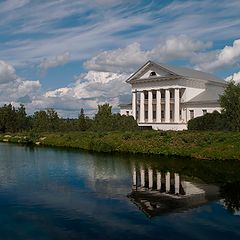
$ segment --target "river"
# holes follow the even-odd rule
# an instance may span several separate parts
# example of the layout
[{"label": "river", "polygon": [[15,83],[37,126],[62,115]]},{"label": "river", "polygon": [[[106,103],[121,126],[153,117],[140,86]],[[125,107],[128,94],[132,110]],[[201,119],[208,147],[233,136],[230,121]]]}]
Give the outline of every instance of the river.
[{"label": "river", "polygon": [[240,239],[240,163],[229,161],[221,162],[200,160],[159,157],[147,157],[127,155],[96,154],[85,152],[52,148],[29,147],[5,143],[0,143],[0,239],[26,240],[31,239],[37,240],[54,239],[195,239]]}]

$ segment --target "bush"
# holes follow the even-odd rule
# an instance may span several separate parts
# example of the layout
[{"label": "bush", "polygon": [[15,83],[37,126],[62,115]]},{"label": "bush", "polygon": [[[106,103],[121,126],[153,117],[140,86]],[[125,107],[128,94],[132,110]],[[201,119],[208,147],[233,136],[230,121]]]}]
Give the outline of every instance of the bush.
[{"label": "bush", "polygon": [[219,112],[215,111],[212,113],[208,113],[203,116],[192,119],[188,121],[188,130],[228,130],[227,123],[226,119],[224,114],[220,114]]}]

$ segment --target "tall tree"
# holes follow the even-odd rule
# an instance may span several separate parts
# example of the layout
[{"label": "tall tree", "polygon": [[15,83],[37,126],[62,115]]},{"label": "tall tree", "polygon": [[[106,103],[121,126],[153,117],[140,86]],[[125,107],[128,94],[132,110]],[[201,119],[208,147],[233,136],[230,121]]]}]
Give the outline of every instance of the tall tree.
[{"label": "tall tree", "polygon": [[28,120],[26,112],[26,110],[23,104],[20,104],[20,107],[17,109],[16,114],[16,121],[17,129],[18,131],[27,130],[25,129],[29,128]]},{"label": "tall tree", "polygon": [[78,122],[79,130],[82,131],[86,131],[87,129],[87,123],[83,108],[81,108],[80,113],[78,118]]},{"label": "tall tree", "polygon": [[94,119],[93,130],[100,131],[109,131],[113,130],[113,121],[112,112],[112,108],[109,104],[105,103],[107,104],[99,105],[98,106],[98,110],[97,114],[96,114]]},{"label": "tall tree", "polygon": [[229,130],[236,131],[240,131],[240,84],[235,84],[232,80],[227,86],[222,96],[220,96],[220,103],[223,110],[222,111],[227,121],[228,126]]},{"label": "tall tree", "polygon": [[6,105],[6,103],[4,106],[0,108],[0,130],[3,132],[16,132],[17,128],[16,121],[16,111],[14,107],[10,104]]}]

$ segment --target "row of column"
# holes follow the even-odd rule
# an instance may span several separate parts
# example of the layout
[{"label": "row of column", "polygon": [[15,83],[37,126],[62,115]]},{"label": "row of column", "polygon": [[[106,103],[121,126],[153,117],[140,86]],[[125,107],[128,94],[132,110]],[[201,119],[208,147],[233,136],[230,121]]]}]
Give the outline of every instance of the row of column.
[{"label": "row of column", "polygon": [[[174,89],[174,121],[175,123],[179,123],[180,118],[179,114],[180,106],[180,98],[179,89]],[[165,123],[169,123],[170,121],[170,91],[169,89],[165,89]],[[157,123],[161,123],[161,90],[159,89],[160,90],[156,90],[156,121]],[[152,91],[148,91],[148,122],[151,123],[153,122],[153,95]],[[140,123],[144,123],[145,121],[145,100],[144,91],[141,91],[140,94]],[[135,120],[137,117],[137,92],[135,91],[136,92],[132,92],[132,106],[133,116]]]},{"label": "row of column", "polygon": [[[163,180],[165,183],[165,192],[170,192],[171,184],[171,177],[170,172],[168,172],[165,174],[161,174],[161,172],[157,171],[156,174],[156,178],[153,177],[153,171],[152,169],[148,169],[148,184],[147,186],[145,175],[145,171],[142,167],[140,170],[140,186],[143,187],[148,187],[149,189],[153,189],[153,182],[155,178],[156,184],[156,190],[157,190],[161,191]],[[174,192],[175,194],[179,194],[180,192],[180,178],[179,174],[175,173],[174,174]],[[133,185],[136,186],[137,184],[137,175],[136,168],[134,168],[133,171]]]}]

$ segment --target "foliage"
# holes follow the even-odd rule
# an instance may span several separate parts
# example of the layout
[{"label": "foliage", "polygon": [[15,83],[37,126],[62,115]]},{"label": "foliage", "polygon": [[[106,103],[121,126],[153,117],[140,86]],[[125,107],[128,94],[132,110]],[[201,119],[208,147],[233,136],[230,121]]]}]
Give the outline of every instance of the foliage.
[{"label": "foliage", "polygon": [[240,140],[240,132],[216,131],[183,131],[179,132],[171,131],[164,131],[166,132],[152,130],[150,131],[129,131],[93,132],[88,130],[88,131],[61,132],[32,134],[35,132],[11,134],[4,134],[0,135],[0,141],[26,143],[26,139],[30,142],[39,143],[40,145],[77,148],[81,149],[104,152],[117,152],[139,154],[175,156],[182,157],[192,157],[200,159],[236,159],[240,160],[240,148],[239,144]]},{"label": "foliage", "polygon": [[216,111],[210,114],[210,113],[200,117],[192,119],[193,120],[188,121],[188,129],[191,130],[221,130],[240,131],[240,84],[235,84],[232,80],[226,87],[224,93],[220,97],[220,103],[222,110],[221,114]]},{"label": "foliage", "polygon": [[29,125],[29,124],[25,109],[23,105],[19,105],[21,106],[16,110],[15,107],[10,104],[6,105],[6,104],[0,108],[0,131],[3,132],[13,132],[22,131],[28,129]]},{"label": "foliage", "polygon": [[89,130],[101,132],[120,130],[137,130],[138,128],[136,121],[132,117],[126,116],[122,116],[119,114],[112,114],[112,108],[109,104],[99,105],[98,107],[98,111],[94,119],[91,119],[85,116],[83,108],[81,110],[78,119],[63,118],[59,118],[58,114],[55,110],[51,108],[46,110],[47,111],[42,110],[34,112],[33,116],[27,116],[26,111],[24,106],[22,105],[17,109],[10,104],[0,107],[0,132],[15,132],[28,131],[30,130],[36,132],[54,132],[85,131]]},{"label": "foliage", "polygon": [[43,111],[43,110],[35,112],[32,118],[32,125],[33,129],[39,132],[44,131],[55,131],[59,130],[59,118],[57,112],[53,109],[47,109],[47,111]]},{"label": "foliage", "polygon": [[223,110],[223,113],[226,119],[226,122],[228,126],[229,130],[236,131],[240,131],[240,84],[235,84],[232,80],[227,86],[222,96],[220,96],[220,103]]},{"label": "foliage", "polygon": [[96,115],[95,116],[91,130],[96,131],[103,131],[101,132],[108,131],[114,131],[119,130],[123,131],[132,130],[137,130],[138,128],[137,122],[136,122],[132,116],[128,116],[117,114],[112,114],[112,107],[108,104],[98,105],[98,111]]},{"label": "foliage", "polygon": [[86,116],[85,116],[83,108],[81,108],[80,113],[78,119],[79,130],[81,131],[85,131],[87,130],[89,126]]},{"label": "foliage", "polygon": [[215,111],[212,113],[208,113],[200,117],[195,118],[188,121],[188,129],[191,130],[227,130],[227,126],[226,121],[224,114],[220,114],[219,112]]}]

